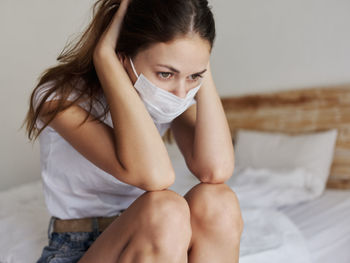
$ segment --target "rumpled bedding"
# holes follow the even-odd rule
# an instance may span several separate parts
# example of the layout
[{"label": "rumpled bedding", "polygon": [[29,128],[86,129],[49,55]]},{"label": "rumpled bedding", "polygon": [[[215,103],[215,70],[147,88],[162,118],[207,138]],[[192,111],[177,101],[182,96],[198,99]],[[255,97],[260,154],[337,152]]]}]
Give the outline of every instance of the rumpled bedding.
[{"label": "rumpled bedding", "polygon": [[[304,238],[298,229],[287,216],[277,210],[275,200],[279,194],[268,195],[264,190],[271,186],[262,187],[261,181],[257,180],[257,185],[250,180],[263,172],[250,170],[240,174],[245,176],[251,186],[246,185],[241,181],[230,180],[226,183],[235,191],[240,200],[242,213],[245,224],[241,240],[240,255],[240,263],[262,263],[266,262],[273,263],[293,263],[310,263],[310,256],[306,248]],[[47,229],[50,217],[44,202],[42,184],[39,180],[0,193],[0,263],[22,263],[35,262],[39,257],[43,248],[47,243]],[[177,177],[174,185],[170,188],[182,195],[199,182],[195,177],[191,175],[186,167],[182,165],[176,165],[175,170]],[[261,190],[258,195],[252,188],[259,189]],[[285,195],[281,200],[289,201]],[[275,181],[270,177],[270,183]],[[266,171],[263,176],[268,177]],[[277,176],[272,172],[270,176]],[[277,204],[282,205],[283,201]]]},{"label": "rumpled bedding", "polygon": [[[281,171],[270,171],[266,169],[250,169],[237,169],[231,178],[226,182],[237,195],[240,202],[241,209],[244,222],[244,228],[241,239],[240,250],[240,263],[262,263],[266,262],[271,263],[311,263],[310,254],[305,243],[305,239],[296,225],[284,214],[278,210],[279,208],[315,199],[317,196],[304,187],[308,179],[308,175],[305,170],[300,169]],[[177,176],[174,184],[169,188],[183,195],[195,185],[200,182],[193,176],[184,163],[183,157],[173,158],[174,168]]]},{"label": "rumpled bedding", "polygon": [[43,195],[42,182],[40,180],[22,185],[6,191],[0,192],[0,263],[28,263],[35,262],[40,257],[43,247],[48,243],[47,228],[50,217],[46,207]]},{"label": "rumpled bedding", "polygon": [[308,188],[312,176],[308,171],[303,168],[296,168],[288,170],[255,169],[250,167],[240,170],[237,169],[227,183],[237,194],[240,200],[240,205],[244,207],[271,208],[279,208],[313,200],[319,197],[319,194]]},{"label": "rumpled bedding", "polygon": [[241,239],[240,252],[240,263],[272,263],[277,262],[282,263],[311,263],[311,256],[307,248],[305,239],[300,231],[292,221],[285,214],[273,209],[263,209],[243,208],[242,213],[245,224]]},{"label": "rumpled bedding", "polygon": [[261,263],[267,262],[300,263],[311,263],[311,256],[307,248],[305,239],[298,227],[284,214],[277,209],[316,199],[317,195],[307,188],[309,177],[307,171],[301,168],[297,168],[293,170],[285,170],[275,171],[267,169],[259,169],[247,168],[241,170],[237,169],[234,174],[227,183],[237,195],[240,203],[242,214],[245,224],[241,239],[240,252],[240,263],[258,262]]}]

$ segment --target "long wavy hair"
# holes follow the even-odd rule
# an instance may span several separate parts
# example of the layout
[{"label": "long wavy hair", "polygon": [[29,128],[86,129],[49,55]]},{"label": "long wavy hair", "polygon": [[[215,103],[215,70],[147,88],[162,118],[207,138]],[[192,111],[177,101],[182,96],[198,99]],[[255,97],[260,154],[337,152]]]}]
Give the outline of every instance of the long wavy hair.
[{"label": "long wavy hair", "polygon": [[[90,114],[94,103],[100,103],[104,111],[101,115],[95,116],[94,120],[105,118],[109,110],[109,105],[102,102],[100,98],[103,91],[93,64],[93,52],[102,34],[108,26],[119,7],[121,0],[98,0],[92,7],[93,18],[91,22],[75,40],[68,43],[57,58],[59,64],[47,69],[39,76],[39,80],[30,97],[28,112],[22,126],[26,124],[26,130],[29,140],[35,141],[42,131],[54,118],[59,112],[83,100],[87,100]],[[192,32],[196,33],[209,42],[212,50],[216,34],[214,18],[207,0],[132,0],[127,9],[116,48],[116,52],[133,57],[139,52],[158,42],[167,42]],[[40,130],[35,125],[43,105],[47,98],[53,93],[61,98],[56,108],[46,114],[48,120]],[[38,103],[37,107],[33,108],[35,93],[40,86],[51,81],[53,83]],[[169,128],[162,139],[170,143],[174,140]],[[79,95],[75,99],[67,104],[66,100],[73,90]],[[83,79],[82,89],[77,83]],[[88,120],[88,114],[85,119],[80,125]]]}]

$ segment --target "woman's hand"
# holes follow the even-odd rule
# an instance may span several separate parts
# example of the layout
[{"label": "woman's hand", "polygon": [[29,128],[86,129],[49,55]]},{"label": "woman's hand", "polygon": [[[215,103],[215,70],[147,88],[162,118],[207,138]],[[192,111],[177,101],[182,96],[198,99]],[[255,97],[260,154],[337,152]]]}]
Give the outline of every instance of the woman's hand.
[{"label": "woman's hand", "polygon": [[123,20],[129,4],[131,0],[121,0],[120,4],[117,11],[113,17],[110,23],[107,27],[106,29],[101,36],[95,48],[94,53],[97,53],[107,48],[107,49],[111,49],[115,50],[119,36],[122,25]]}]

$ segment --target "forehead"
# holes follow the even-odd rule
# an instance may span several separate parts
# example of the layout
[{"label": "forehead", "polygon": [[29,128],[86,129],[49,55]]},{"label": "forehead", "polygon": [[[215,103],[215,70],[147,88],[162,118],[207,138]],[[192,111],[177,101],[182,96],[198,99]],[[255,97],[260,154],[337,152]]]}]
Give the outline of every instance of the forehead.
[{"label": "forehead", "polygon": [[194,35],[181,37],[165,43],[155,43],[145,50],[136,55],[141,59],[145,61],[151,66],[159,64],[165,64],[173,67],[177,69],[182,73],[189,73],[198,72],[204,69],[207,65],[209,61],[210,55],[210,45],[208,41],[202,38],[197,34]]}]

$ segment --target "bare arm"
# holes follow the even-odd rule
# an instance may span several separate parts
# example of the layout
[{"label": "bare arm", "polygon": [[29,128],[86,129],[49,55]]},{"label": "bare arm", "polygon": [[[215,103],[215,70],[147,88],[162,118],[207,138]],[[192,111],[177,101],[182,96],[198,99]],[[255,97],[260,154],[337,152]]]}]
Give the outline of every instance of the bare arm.
[{"label": "bare arm", "polygon": [[[123,182],[140,188],[147,191],[154,191],[168,188],[174,181],[175,174],[164,144],[152,120],[118,59],[113,49],[108,45],[109,41],[101,40],[97,46],[103,48],[103,53],[98,47],[94,59],[95,66],[109,104],[114,128],[113,128],[99,120],[95,120],[90,113],[78,105],[71,105],[57,114],[54,119],[50,120],[51,113],[59,107],[60,99],[45,101],[39,113],[39,118],[46,122],[50,121],[49,125],[58,133],[74,148],[89,161],[112,176]],[[116,43],[117,33],[122,17],[122,11],[126,9],[124,0],[124,4],[116,14],[113,27],[106,31],[103,38]],[[63,102],[67,105],[71,103]],[[87,116],[87,121],[83,123]]]},{"label": "bare arm", "polygon": [[165,188],[170,186],[174,182],[175,174],[165,146],[159,133],[144,105],[116,54],[115,49],[121,25],[127,6],[127,1],[122,1],[122,3],[108,28],[102,36],[94,52],[94,63],[96,71],[110,107],[110,110],[114,128],[115,147],[119,161],[123,168],[129,173],[144,177],[143,182],[149,180],[156,183],[160,188]]},{"label": "bare arm", "polygon": [[184,156],[187,165],[191,171],[200,181],[210,183],[222,183],[229,179],[233,172],[234,166],[234,153],[231,135],[223,108],[213,80],[209,63],[207,73],[203,81],[202,86],[198,92],[197,97],[197,106],[194,105],[173,121],[172,125],[172,129],[176,141],[180,149]]}]

